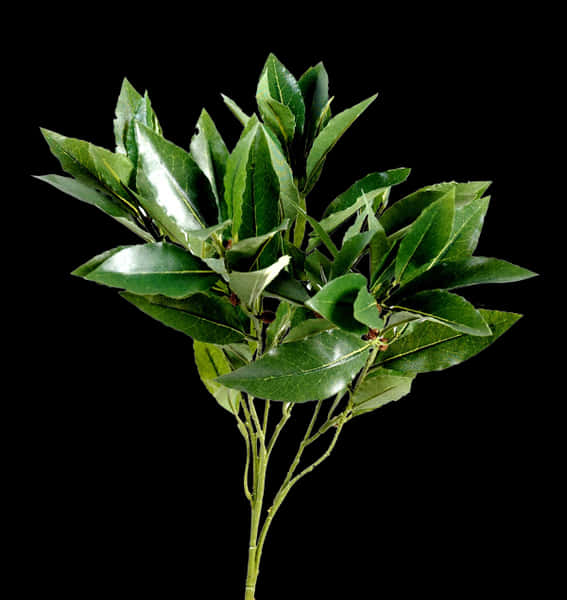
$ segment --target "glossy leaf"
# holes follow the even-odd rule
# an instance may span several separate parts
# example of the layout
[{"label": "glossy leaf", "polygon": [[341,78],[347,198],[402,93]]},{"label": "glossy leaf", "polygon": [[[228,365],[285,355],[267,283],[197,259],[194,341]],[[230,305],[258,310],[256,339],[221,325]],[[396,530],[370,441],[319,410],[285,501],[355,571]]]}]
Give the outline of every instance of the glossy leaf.
[{"label": "glossy leaf", "polygon": [[370,197],[370,193],[403,183],[408,177],[410,173],[410,169],[406,168],[398,168],[382,172],[372,173],[357,181],[344,192],[335,198],[327,207],[324,212],[323,216],[326,217],[333,213],[341,211],[346,209],[357,202],[362,195],[366,194]]},{"label": "glossy leaf", "polygon": [[368,355],[368,344],[356,337],[338,330],[329,330],[301,340],[284,344],[271,350],[257,361],[217,379],[223,385],[246,392],[254,396],[267,399],[288,402],[303,402],[323,399],[344,390],[364,365]]},{"label": "glossy leaf", "polygon": [[155,131],[160,135],[161,129],[146,93],[144,97],[135,89],[127,79],[124,78],[115,111],[114,129],[116,144],[116,151],[122,154],[126,154],[132,159],[132,154],[137,154],[137,148],[133,148],[132,145],[135,141],[135,134],[133,124],[136,120],[141,122]]},{"label": "glossy leaf", "polygon": [[[231,269],[243,270],[245,265],[248,270],[251,268],[257,268],[262,265],[262,258],[271,240],[280,232],[287,230],[289,227],[289,220],[286,219],[284,222],[267,233],[257,236],[246,238],[234,243],[226,253],[226,259],[227,263]],[[275,262],[275,257],[271,262]]]},{"label": "glossy leaf", "polygon": [[493,283],[506,283],[518,281],[534,277],[536,273],[503,260],[483,257],[469,257],[459,260],[441,261],[429,270],[411,280],[410,282],[392,295],[392,299],[403,297],[427,289],[444,289],[449,290],[473,285]]},{"label": "glossy leaf", "polygon": [[286,301],[296,305],[302,306],[310,297],[304,286],[285,271],[281,271],[277,277],[268,285],[265,291],[265,295],[271,297]]},{"label": "glossy leaf", "polygon": [[95,256],[88,261],[84,263],[73,271],[72,274],[79,277],[85,277],[91,272],[99,266],[109,259],[115,254],[126,248],[130,246],[120,246],[99,254]]},{"label": "glossy leaf", "polygon": [[398,282],[409,279],[421,266],[428,265],[445,248],[451,234],[454,214],[454,191],[450,191],[423,211],[401,242],[396,258],[395,271],[395,277]]},{"label": "glossy leaf", "polygon": [[408,327],[407,332],[397,341],[391,344],[385,352],[378,355],[377,364],[390,368],[406,372],[427,372],[445,369],[458,364],[470,358],[489,346],[521,318],[519,314],[481,309],[479,312],[492,331],[490,336],[475,336],[456,331],[441,324],[428,321],[413,322]]},{"label": "glossy leaf", "polygon": [[470,182],[466,183],[446,182],[425,187],[397,201],[384,212],[380,219],[385,231],[389,235],[411,224],[420,215],[423,210],[444,196],[447,192],[454,190],[456,207],[462,206],[481,197],[484,192],[490,186],[490,182]]},{"label": "glossy leaf", "polygon": [[162,136],[162,132],[146,92],[136,112],[127,125],[125,133],[125,138],[126,154],[131,161],[135,169],[137,169],[139,151],[135,129],[135,123],[138,122],[146,126],[160,136]]},{"label": "glossy leaf", "polygon": [[106,188],[127,202],[129,194],[126,188],[132,177],[133,171],[133,165],[129,159],[122,155],[113,153],[103,148],[89,144],[89,152],[92,162],[93,172],[98,180],[104,184]]},{"label": "glossy leaf", "polygon": [[327,155],[346,131],[352,124],[366,109],[376,98],[377,94],[344,111],[333,117],[315,139],[307,158],[307,178],[305,186],[305,192],[310,191],[316,181],[315,177],[319,174],[321,166]]},{"label": "glossy leaf", "polygon": [[188,153],[178,146],[164,139],[140,123],[135,123],[139,155],[137,182],[140,202],[149,215],[154,218],[173,240],[187,247],[188,243],[187,232],[207,227],[207,223],[217,222],[216,205],[209,181]]},{"label": "glossy leaf", "polygon": [[290,257],[286,255],[281,257],[273,264],[266,268],[254,271],[245,272],[233,271],[229,273],[229,284],[231,288],[243,304],[253,309],[255,302],[264,290],[278,275],[289,263]]},{"label": "glossy leaf", "polygon": [[268,73],[266,70],[260,79],[256,95],[259,110],[264,122],[276,135],[280,141],[283,148],[289,149],[294,137],[296,126],[296,119],[290,107],[282,102],[275,99],[271,94],[268,79]]},{"label": "glossy leaf", "polygon": [[195,293],[206,291],[218,280],[218,276],[202,262],[186,251],[172,244],[161,242],[150,244],[137,245],[123,248],[87,271],[84,265],[72,273],[94,282],[123,289],[134,293],[146,295],[159,294],[173,298],[183,298]]},{"label": "glossy leaf", "polygon": [[[237,212],[241,211],[242,202],[246,190],[247,180],[247,172],[246,168],[248,164],[249,156],[257,131],[259,124],[255,116],[249,120],[238,141],[235,147],[228,157],[226,167],[224,183],[225,193],[225,201],[228,213],[228,217],[232,219],[235,211],[235,206]],[[233,226],[233,233],[238,230],[240,223],[238,220],[237,225]]]},{"label": "glossy leaf", "polygon": [[293,173],[281,149],[269,134],[267,140],[273,168],[278,178],[279,186],[280,190],[281,212],[284,218],[288,218],[292,220],[297,216],[297,207],[302,204],[301,197],[295,181]]},{"label": "glossy leaf", "polygon": [[310,251],[317,247],[324,239],[321,230],[326,233],[326,237],[350,218],[359,210],[365,207],[367,202],[373,200],[380,192],[380,190],[375,190],[366,194],[362,194],[357,201],[341,211],[334,212],[317,223],[318,225],[310,236],[309,242],[307,250]]},{"label": "glossy leaf", "polygon": [[73,176],[80,180],[96,181],[93,175],[94,167],[89,151],[89,143],[78,139],[65,137],[53,131],[41,128],[41,132],[49,146],[52,153],[59,161],[63,170]]},{"label": "glossy leaf", "polygon": [[491,335],[490,327],[486,323],[477,309],[465,299],[455,294],[442,290],[431,290],[420,292],[399,302],[395,308],[417,314],[426,319],[437,321],[458,331],[472,335],[485,336]]},{"label": "glossy leaf", "polygon": [[325,319],[319,318],[310,318],[300,322],[300,323],[293,327],[283,341],[285,343],[292,342],[307,338],[320,333],[323,331],[327,331],[336,328],[336,325]]},{"label": "glossy leaf", "polygon": [[[280,223],[279,183],[277,176],[272,165],[266,134],[262,126],[257,128],[255,137],[251,145],[246,165],[242,163],[246,172],[246,186],[242,195],[233,196],[233,240],[237,241],[273,232]],[[272,240],[268,242],[258,260],[258,265],[262,267],[271,265],[277,257],[279,246],[277,236],[273,236]]]},{"label": "glossy leaf", "polygon": [[305,262],[305,270],[311,282],[315,284],[317,287],[321,287],[329,281],[332,275],[330,275],[333,263],[323,254],[320,251],[316,250],[307,255]]},{"label": "glossy leaf", "polygon": [[229,219],[221,223],[202,229],[193,230],[186,232],[187,246],[190,251],[197,257],[204,259],[210,256],[211,244],[211,239],[216,238],[220,242],[224,231],[231,226],[232,221]]},{"label": "glossy leaf", "polygon": [[69,195],[81,201],[96,207],[129,229],[134,233],[146,241],[152,242],[154,239],[148,232],[141,228],[130,210],[123,204],[103,190],[69,177],[57,175],[46,175],[44,176],[37,176],[36,178],[49,184]]},{"label": "glossy leaf", "polygon": [[362,254],[375,234],[373,231],[366,231],[353,236],[345,243],[331,264],[330,274],[330,278],[333,279],[348,272],[353,265]]},{"label": "glossy leaf", "polygon": [[226,300],[213,295],[200,293],[195,294],[184,300],[176,300],[161,296],[143,296],[126,292],[121,292],[121,296],[145,313],[165,325],[192,337],[200,341],[217,344],[226,344],[243,341],[246,337],[247,320],[240,309],[234,307]]},{"label": "glossy leaf", "polygon": [[488,207],[490,198],[486,197],[471,202],[456,209],[452,231],[448,243],[441,253],[440,258],[447,260],[459,258],[472,255],[477,247],[484,220]]},{"label": "glossy leaf", "polygon": [[228,209],[225,203],[224,194],[224,179],[229,152],[213,121],[205,109],[203,109],[196,126],[196,133],[192,138],[190,145],[191,155],[196,163],[206,176],[210,183],[217,205],[219,222],[228,219]]},{"label": "glossy leaf", "polygon": [[229,109],[233,114],[240,122],[244,126],[246,126],[250,118],[232,99],[225,95],[221,93],[223,100]]},{"label": "glossy leaf", "polygon": [[382,367],[378,367],[370,370],[362,383],[358,388],[352,399],[353,403],[353,413],[355,416],[367,413],[381,407],[390,402],[399,400],[410,392],[412,382],[414,378],[413,374],[387,369]]},{"label": "glossy leaf", "polygon": [[305,106],[302,94],[298,84],[295,78],[273,54],[270,54],[264,66],[260,81],[265,76],[270,96],[279,103],[288,107],[294,118],[299,134],[303,131],[305,120]]},{"label": "glossy leaf", "polygon": [[266,329],[266,347],[270,348],[280,342],[290,326],[295,307],[286,301],[281,301],[278,306],[275,315],[275,319],[270,323]]},{"label": "glossy leaf", "polygon": [[226,410],[237,415],[241,400],[241,394],[235,390],[226,387],[214,380],[218,377],[230,373],[232,370],[231,364],[222,349],[214,345],[194,340],[194,358],[200,378],[207,389],[219,404]]},{"label": "glossy leaf", "polygon": [[303,98],[306,111],[304,138],[304,149],[308,151],[317,132],[319,120],[329,100],[329,80],[328,75],[322,62],[308,69],[301,77],[298,82]]},{"label": "glossy leaf", "polygon": [[370,328],[380,330],[384,326],[384,322],[380,315],[376,300],[368,291],[365,286],[359,290],[353,306],[354,316],[355,319]]},{"label": "glossy leaf", "polygon": [[367,332],[367,327],[363,325],[355,319],[353,311],[353,305],[357,295],[361,289],[366,287],[367,281],[363,275],[351,273],[337,278],[328,283],[314,296],[304,304],[345,331],[361,335]]}]

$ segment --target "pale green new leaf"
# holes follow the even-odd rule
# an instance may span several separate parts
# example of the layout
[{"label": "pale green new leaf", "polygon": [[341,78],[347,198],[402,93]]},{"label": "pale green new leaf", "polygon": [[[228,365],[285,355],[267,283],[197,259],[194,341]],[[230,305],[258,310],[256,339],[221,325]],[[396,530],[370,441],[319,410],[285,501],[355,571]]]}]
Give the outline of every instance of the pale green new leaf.
[{"label": "pale green new leaf", "polygon": [[239,121],[243,126],[246,126],[250,118],[232,99],[222,93],[221,95],[226,105],[233,114]]},{"label": "pale green new leaf", "polygon": [[384,322],[380,315],[376,300],[368,291],[365,286],[359,290],[353,305],[354,318],[368,327],[372,329],[380,330],[384,326]]},{"label": "pale green new leaf", "polygon": [[229,283],[230,287],[238,297],[243,304],[251,308],[259,296],[264,290],[278,275],[289,263],[290,258],[287,254],[278,259],[275,263],[268,267],[259,270],[246,272],[233,271],[229,273]]},{"label": "pale green new leaf", "polygon": [[399,400],[410,392],[414,374],[379,367],[370,370],[352,398],[353,406],[353,413],[355,416],[367,413],[381,407],[390,402]]},{"label": "pale green new leaf", "polygon": [[219,404],[221,406],[228,411],[234,414],[238,414],[241,398],[240,392],[226,387],[214,380],[218,377],[230,373],[232,370],[231,364],[222,349],[212,344],[201,342],[194,340],[194,357],[198,372],[203,383],[207,389]]}]

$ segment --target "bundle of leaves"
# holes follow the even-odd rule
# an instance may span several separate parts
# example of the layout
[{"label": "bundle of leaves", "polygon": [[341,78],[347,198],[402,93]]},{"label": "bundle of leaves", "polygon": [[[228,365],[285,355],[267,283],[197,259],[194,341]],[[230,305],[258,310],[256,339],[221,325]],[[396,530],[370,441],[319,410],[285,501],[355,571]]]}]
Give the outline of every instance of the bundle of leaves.
[{"label": "bundle of leaves", "polygon": [[[488,182],[449,182],[428,186],[393,202],[392,188],[408,179],[407,167],[370,173],[331,200],[319,221],[310,216],[308,197],[323,171],[327,155],[350,126],[375,101],[375,95],[333,115],[326,70],[321,62],[297,79],[271,54],[261,73],[256,93],[258,115],[247,116],[230,97],[222,97],[244,129],[230,152],[206,110],[201,111],[188,151],[165,139],[147,94],[142,96],[125,80],[116,106],[115,152],[46,130],[42,133],[68,176],[48,175],[39,178],[108,214],[138,235],[143,243],[106,250],[73,272],[82,278],[122,290],[121,296],[151,317],[193,338],[196,364],[204,384],[222,407],[233,413],[248,446],[253,481],[244,485],[252,507],[253,522],[261,508],[263,491],[259,486],[273,444],[294,403],[318,402],[307,443],[316,435],[341,428],[347,421],[406,395],[418,374],[450,367],[470,358],[491,344],[521,317],[516,313],[478,309],[453,290],[477,284],[512,282],[532,277],[535,273],[500,259],[474,256],[489,203]],[[253,399],[283,402],[282,419],[268,440],[268,401],[260,419]],[[247,597],[252,598],[259,555],[257,525],[247,583]],[[328,417],[316,434],[312,434],[322,400],[333,398]]]}]

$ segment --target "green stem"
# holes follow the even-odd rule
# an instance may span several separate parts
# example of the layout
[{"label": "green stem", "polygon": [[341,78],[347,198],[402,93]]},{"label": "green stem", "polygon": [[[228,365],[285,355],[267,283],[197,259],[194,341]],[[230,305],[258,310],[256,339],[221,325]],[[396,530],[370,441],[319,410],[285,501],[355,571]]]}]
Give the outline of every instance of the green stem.
[{"label": "green stem", "polygon": [[265,447],[260,447],[257,485],[255,486],[251,511],[251,520],[248,557],[248,563],[245,592],[245,600],[254,600],[256,584],[259,572],[259,561],[257,557],[258,547],[258,535],[262,510],[265,488],[265,482],[267,462],[267,455]]}]

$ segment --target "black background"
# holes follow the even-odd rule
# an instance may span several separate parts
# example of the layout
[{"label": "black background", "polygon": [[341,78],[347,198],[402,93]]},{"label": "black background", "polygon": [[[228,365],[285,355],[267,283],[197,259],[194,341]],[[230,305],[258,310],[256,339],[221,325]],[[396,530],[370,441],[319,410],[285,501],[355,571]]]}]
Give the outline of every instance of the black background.
[{"label": "black background", "polygon": [[[545,387],[547,365],[542,355],[546,326],[545,214],[537,209],[559,197],[542,192],[554,169],[549,146],[555,126],[553,15],[498,14],[477,7],[458,12],[388,14],[380,10],[323,7],[308,19],[303,9],[278,6],[242,7],[229,15],[220,5],[209,10],[154,7],[123,14],[114,7],[93,15],[69,7],[68,16],[36,13],[25,40],[33,53],[19,63],[15,110],[22,110],[26,131],[25,196],[31,218],[14,226],[29,248],[25,327],[18,344],[25,368],[19,376],[15,441],[9,447],[10,463],[16,465],[17,535],[12,554],[24,569],[18,583],[23,593],[36,587],[64,598],[121,596],[241,598],[246,560],[248,513],[240,482],[245,449],[231,418],[208,397],[195,371],[190,340],[139,313],[110,290],[70,276],[69,272],[94,254],[137,239],[99,212],[28,176],[61,171],[39,133],[39,126],[108,147],[113,147],[112,114],[123,76],[149,93],[167,138],[187,148],[201,107],[205,106],[232,148],[241,129],[220,98],[223,91],[252,113],[257,79],[268,52],[273,51],[296,76],[322,59],[329,73],[335,114],[378,91],[379,98],[334,149],[310,201],[313,215],[357,179],[372,171],[412,166],[411,178],[392,193],[393,199],[436,181],[492,180],[492,200],[477,254],[503,258],[541,273],[539,278],[515,284],[479,288],[464,294],[479,306],[521,312],[525,318],[484,353],[452,370],[418,376],[410,396],[354,422],[346,430],[333,457],[294,490],[276,519],[265,551],[257,598],[399,598],[413,590],[449,597],[542,588],[554,570],[553,559],[541,567],[548,535],[556,530],[549,513],[557,492],[551,466],[558,445],[551,428],[554,392]],[[299,424],[289,427],[273,465],[273,482],[282,476],[310,407],[298,406]]]}]

